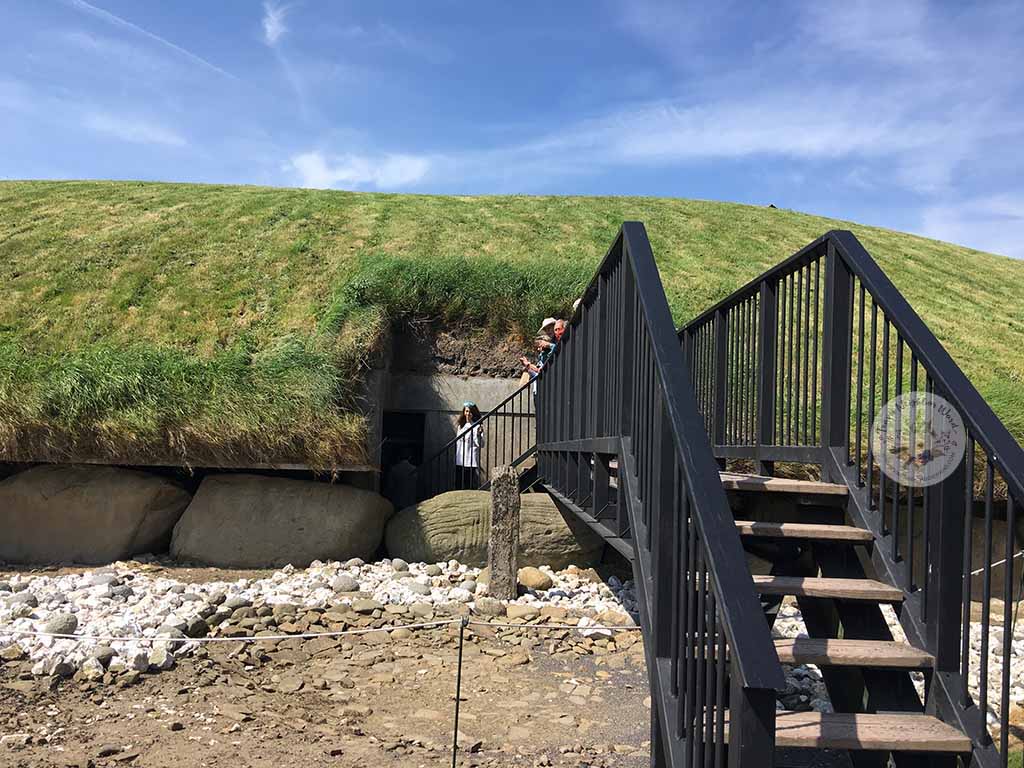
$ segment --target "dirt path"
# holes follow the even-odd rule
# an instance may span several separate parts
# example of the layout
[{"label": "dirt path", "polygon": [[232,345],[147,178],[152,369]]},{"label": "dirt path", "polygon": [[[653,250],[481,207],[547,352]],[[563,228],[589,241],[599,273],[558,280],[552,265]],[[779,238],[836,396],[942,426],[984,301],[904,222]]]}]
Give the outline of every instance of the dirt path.
[{"label": "dirt path", "polygon": [[[158,768],[193,766],[450,766],[458,628],[452,626],[389,637],[384,633],[353,638],[211,644],[170,671],[143,675],[137,683],[125,686],[126,677],[112,684],[67,680],[50,690],[45,679],[31,677],[27,661],[10,662],[0,669],[0,766],[150,766]],[[468,628],[465,644],[459,766],[639,766],[648,764],[649,702],[641,642],[637,634],[620,635],[617,646],[604,644],[588,655],[575,655],[564,641],[553,643],[535,629]]]}]

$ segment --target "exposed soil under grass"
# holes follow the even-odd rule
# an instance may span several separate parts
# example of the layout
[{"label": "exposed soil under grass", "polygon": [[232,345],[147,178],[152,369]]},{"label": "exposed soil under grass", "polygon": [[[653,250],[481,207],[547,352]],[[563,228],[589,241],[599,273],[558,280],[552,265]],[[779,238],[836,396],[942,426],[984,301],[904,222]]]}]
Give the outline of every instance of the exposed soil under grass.
[{"label": "exposed soil under grass", "polygon": [[486,328],[464,326],[448,329],[427,323],[410,323],[397,329],[392,341],[393,349],[392,371],[406,373],[439,373],[465,376],[512,377],[520,375],[523,369],[518,359],[524,355],[534,360],[536,352],[517,334],[495,332]]}]

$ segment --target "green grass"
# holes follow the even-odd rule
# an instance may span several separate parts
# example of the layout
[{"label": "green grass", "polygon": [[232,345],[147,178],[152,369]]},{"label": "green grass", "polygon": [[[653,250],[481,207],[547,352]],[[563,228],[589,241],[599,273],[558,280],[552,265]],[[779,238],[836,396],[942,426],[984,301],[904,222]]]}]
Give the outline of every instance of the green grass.
[{"label": "green grass", "polygon": [[359,372],[390,318],[414,316],[487,325],[498,331],[529,332],[544,315],[565,313],[585,285],[623,220],[638,219],[646,224],[676,321],[682,322],[830,228],[852,228],[1020,440],[1024,427],[1024,263],[914,236],[786,211],[714,202],[647,198],[414,196],[240,187],[108,182],[1,182],[0,187],[0,458],[78,457],[206,463],[292,461],[324,466],[362,460],[363,423],[357,404]]}]

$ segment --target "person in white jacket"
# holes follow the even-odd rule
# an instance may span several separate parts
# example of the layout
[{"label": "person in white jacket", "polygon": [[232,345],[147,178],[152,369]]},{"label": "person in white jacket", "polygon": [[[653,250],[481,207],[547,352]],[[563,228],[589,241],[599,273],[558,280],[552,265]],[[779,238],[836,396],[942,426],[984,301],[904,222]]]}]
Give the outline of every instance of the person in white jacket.
[{"label": "person in white jacket", "polygon": [[455,447],[456,486],[461,489],[478,490],[482,484],[480,477],[480,457],[484,442],[484,430],[480,424],[481,414],[475,402],[468,401],[463,404],[463,409],[456,423],[458,432]]}]

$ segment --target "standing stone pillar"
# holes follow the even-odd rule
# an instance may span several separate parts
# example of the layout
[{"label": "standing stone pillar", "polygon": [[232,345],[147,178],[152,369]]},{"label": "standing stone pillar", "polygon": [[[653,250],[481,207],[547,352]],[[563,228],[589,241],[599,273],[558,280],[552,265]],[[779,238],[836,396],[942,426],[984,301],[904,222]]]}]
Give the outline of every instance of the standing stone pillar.
[{"label": "standing stone pillar", "polygon": [[517,596],[517,558],[519,546],[519,526],[520,508],[519,479],[513,467],[501,466],[491,472],[491,486],[490,525],[488,549],[488,565],[490,573],[489,594],[494,598],[502,600],[514,600]]}]

